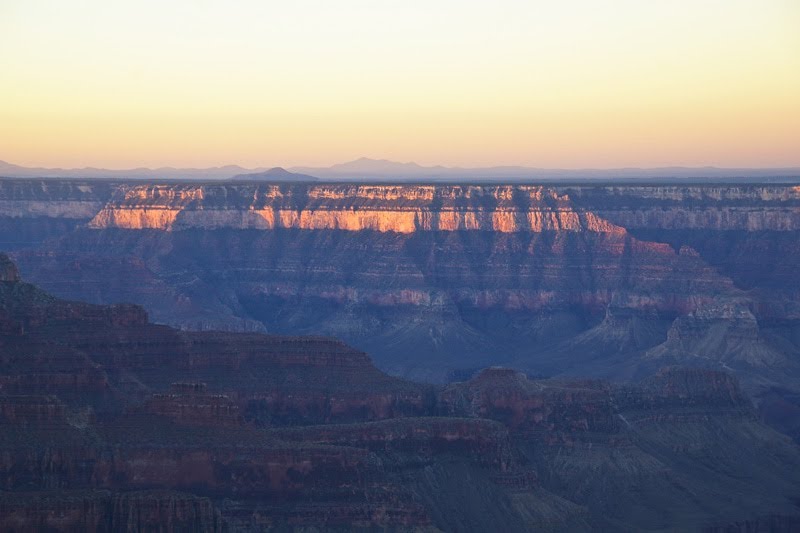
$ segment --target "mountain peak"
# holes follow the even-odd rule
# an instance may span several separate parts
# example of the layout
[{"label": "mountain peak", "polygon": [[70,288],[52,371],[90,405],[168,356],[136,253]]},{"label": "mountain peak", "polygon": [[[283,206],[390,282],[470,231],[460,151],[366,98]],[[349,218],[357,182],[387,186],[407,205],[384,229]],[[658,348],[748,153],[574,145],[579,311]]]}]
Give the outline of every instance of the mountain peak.
[{"label": "mountain peak", "polygon": [[265,181],[316,181],[319,179],[310,175],[292,172],[287,170],[282,167],[274,167],[261,172],[238,174],[233,177],[232,180]]},{"label": "mountain peak", "polygon": [[285,168],[279,166],[277,167],[273,167],[265,171],[264,174],[281,175],[288,175],[293,174],[285,169]]}]

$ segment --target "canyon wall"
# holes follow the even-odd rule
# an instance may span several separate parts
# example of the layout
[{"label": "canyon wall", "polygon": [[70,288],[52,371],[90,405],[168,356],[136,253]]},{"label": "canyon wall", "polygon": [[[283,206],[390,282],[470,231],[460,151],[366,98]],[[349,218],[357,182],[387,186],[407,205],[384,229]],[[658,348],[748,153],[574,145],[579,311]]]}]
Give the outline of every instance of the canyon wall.
[{"label": "canyon wall", "polygon": [[704,186],[674,186],[630,186],[578,187],[564,188],[563,192],[570,195],[576,202],[589,206],[600,216],[629,229],[652,229],[673,230],[680,229],[713,230],[773,231],[790,232],[800,229],[800,186],[793,185],[761,186],[754,185]]},{"label": "canyon wall", "polygon": [[622,230],[587,211],[574,209],[567,195],[560,194],[553,189],[537,186],[356,186],[352,185],[308,186],[275,185],[233,186],[150,185],[127,187],[119,190],[89,224],[95,228],[160,229],[164,230],[194,228],[285,229],[395,232],[480,230],[506,233],[517,232],[567,231],[618,232]]},{"label": "canyon wall", "polygon": [[220,227],[270,229],[278,228],[360,230],[397,232],[479,230],[504,232],[565,230],[572,231],[620,231],[616,224],[625,228],[794,231],[800,228],[800,186],[792,185],[534,185],[432,185],[280,184],[261,183],[213,184],[172,183],[156,184],[130,184],[120,181],[86,180],[34,180],[0,179],[0,218],[48,218],[90,221],[92,227],[179,229],[192,227],[213,228]]},{"label": "canyon wall", "polygon": [[[735,376],[716,370],[668,367],[637,383],[620,384],[596,379],[533,379],[513,369],[490,367],[469,380],[438,386],[406,381],[380,372],[365,353],[330,338],[215,332],[188,332],[150,323],[142,309],[131,305],[101,306],[55,298],[13,274],[0,281],[0,441],[0,529],[18,531],[278,531],[295,530],[488,531],[697,530],[760,525],[792,531],[800,522],[796,499],[800,485],[800,451],[795,444],[761,422]],[[5,272],[15,272],[12,261],[0,253]]]},{"label": "canyon wall", "polygon": [[800,258],[800,188],[794,185],[633,185],[629,184],[541,185],[190,183],[136,183],[69,180],[5,180],[0,183],[0,238],[14,254],[24,275],[59,296],[101,304],[127,301],[143,305],[155,321],[185,328],[336,336],[372,354],[379,367],[392,373],[438,382],[469,374],[479,367],[501,363],[538,375],[579,374],[629,378],[655,371],[658,365],[684,361],[739,372],[748,386],[798,388],[800,371],[800,280],[796,266]]}]

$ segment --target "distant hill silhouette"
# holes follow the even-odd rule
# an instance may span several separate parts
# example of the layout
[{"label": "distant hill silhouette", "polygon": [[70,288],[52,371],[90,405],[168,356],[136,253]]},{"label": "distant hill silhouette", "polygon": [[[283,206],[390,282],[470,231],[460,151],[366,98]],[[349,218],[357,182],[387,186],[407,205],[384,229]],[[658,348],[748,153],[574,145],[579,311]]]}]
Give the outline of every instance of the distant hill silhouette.
[{"label": "distant hill silhouette", "polygon": [[159,179],[203,179],[212,180],[227,179],[238,174],[263,171],[265,168],[247,169],[237,165],[203,168],[185,168],[161,167],[153,169],[143,167],[131,169],[108,169],[88,167],[73,169],[33,167],[26,167],[9,163],[4,161],[0,161],[0,176],[4,177],[27,178],[107,178],[146,179],[150,180]]},{"label": "distant hill silhouette", "polygon": [[291,172],[281,167],[275,167],[262,172],[258,172],[239,174],[233,177],[232,180],[253,181],[319,181],[316,177],[306,174]]}]

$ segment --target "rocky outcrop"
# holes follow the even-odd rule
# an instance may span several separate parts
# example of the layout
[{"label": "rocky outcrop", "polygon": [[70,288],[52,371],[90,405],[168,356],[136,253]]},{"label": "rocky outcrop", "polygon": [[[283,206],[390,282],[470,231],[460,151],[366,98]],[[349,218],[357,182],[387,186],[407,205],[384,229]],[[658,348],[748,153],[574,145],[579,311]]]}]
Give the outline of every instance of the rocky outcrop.
[{"label": "rocky outcrop", "polygon": [[468,382],[454,384],[445,388],[440,397],[441,409],[447,413],[463,416],[477,416],[502,421],[513,431],[540,439],[550,444],[574,444],[575,440],[589,439],[600,433],[611,435],[618,431],[618,421],[614,413],[612,398],[607,386],[598,382],[568,382],[560,383],[542,380],[530,380],[523,374],[510,369],[496,367],[487,369]]},{"label": "rocky outcrop", "polygon": [[785,366],[790,362],[785,354],[769,343],[761,333],[758,321],[745,303],[734,301],[703,305],[689,314],[677,318],[668,331],[666,341],[647,352],[645,357],[653,359],[679,359],[687,357],[717,361],[730,370],[732,366],[769,367]]},{"label": "rocky outcrop", "polygon": [[728,372],[697,368],[666,367],[641,382],[638,387],[632,388],[621,387],[612,393],[614,404],[621,414],[620,419],[626,424],[640,427],[658,422],[685,424],[702,423],[712,417],[727,417],[737,420],[755,420],[757,415],[752,402],[741,389],[738,381]]},{"label": "rocky outcrop", "polygon": [[21,282],[13,263],[8,262],[11,266],[7,267],[7,279],[5,283],[0,284],[0,327],[23,334],[26,329],[47,329],[54,332],[67,326],[74,320],[93,322],[100,326],[113,326],[131,327],[147,325],[148,320],[147,313],[139,306],[127,304],[104,306],[92,305],[81,302],[71,302],[59,300],[28,284]]},{"label": "rocky outcrop", "polygon": [[711,416],[727,416],[744,420],[756,419],[756,414],[750,399],[745,395],[736,379],[730,373],[699,368],[665,367],[636,386],[613,386],[603,381],[585,380],[532,380],[520,372],[505,368],[496,367],[484,370],[471,380],[446,386],[439,397],[439,410],[452,416],[474,416],[502,421],[512,432],[551,446],[576,446],[581,443],[600,442],[612,446],[626,446],[630,444],[626,428],[655,421],[686,422],[707,420]]}]

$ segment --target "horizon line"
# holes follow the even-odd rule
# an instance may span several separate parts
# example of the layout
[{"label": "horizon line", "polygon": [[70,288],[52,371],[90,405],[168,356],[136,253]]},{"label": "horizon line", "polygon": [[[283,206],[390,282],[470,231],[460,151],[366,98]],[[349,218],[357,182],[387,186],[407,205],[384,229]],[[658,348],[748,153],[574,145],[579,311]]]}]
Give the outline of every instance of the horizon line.
[{"label": "horizon line", "polygon": [[513,168],[542,171],[576,171],[655,170],[670,169],[693,170],[711,169],[716,170],[756,170],[760,171],[773,170],[800,170],[800,164],[775,166],[729,166],[717,164],[700,164],[696,165],[679,163],[648,166],[603,166],[555,167],[537,166],[521,163],[501,163],[474,165],[475,166],[451,165],[446,163],[422,164],[415,161],[401,161],[385,158],[361,157],[328,164],[262,164],[250,167],[239,163],[220,163],[207,166],[200,166],[173,164],[125,166],[98,166],[90,164],[79,166],[51,166],[15,163],[0,158],[0,164],[28,170],[39,169],[73,171],[92,170],[121,172],[143,170],[155,171],[160,170],[209,170],[235,167],[243,170],[300,169],[314,169],[333,170],[337,167],[360,162],[379,163],[408,166],[415,166],[421,169],[473,170]]}]

